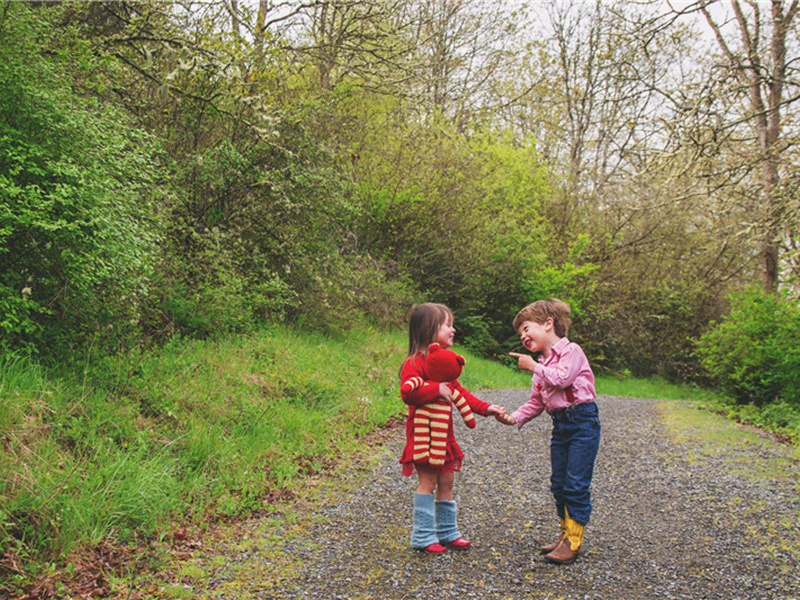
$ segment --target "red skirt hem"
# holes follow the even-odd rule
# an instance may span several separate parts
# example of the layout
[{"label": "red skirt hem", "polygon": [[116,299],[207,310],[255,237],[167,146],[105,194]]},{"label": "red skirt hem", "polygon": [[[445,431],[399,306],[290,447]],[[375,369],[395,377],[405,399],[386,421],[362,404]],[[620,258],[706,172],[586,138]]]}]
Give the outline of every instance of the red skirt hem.
[{"label": "red skirt hem", "polygon": [[[460,470],[462,465],[462,459],[447,461],[441,466],[436,469],[439,473],[451,473]],[[409,476],[413,475],[416,469],[415,467],[417,463],[413,462],[401,462],[402,466],[402,476]],[[427,463],[420,463],[430,467]]]}]

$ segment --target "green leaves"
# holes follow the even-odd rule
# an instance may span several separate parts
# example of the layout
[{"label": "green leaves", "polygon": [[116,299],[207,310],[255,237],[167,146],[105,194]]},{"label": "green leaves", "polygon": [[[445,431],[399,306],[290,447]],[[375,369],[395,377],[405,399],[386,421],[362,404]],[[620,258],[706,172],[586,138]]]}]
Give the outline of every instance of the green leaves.
[{"label": "green leaves", "polygon": [[28,344],[35,346],[63,335],[75,342],[107,326],[135,318],[135,300],[145,292],[154,247],[158,237],[152,216],[153,146],[148,137],[128,127],[124,116],[108,106],[101,113],[93,102],[76,95],[60,67],[61,54],[54,57],[43,54],[49,38],[38,29],[34,11],[24,5],[15,5],[9,12],[6,34],[13,33],[15,42],[0,47],[0,286],[0,325],[6,345]]},{"label": "green leaves", "polygon": [[703,366],[713,379],[728,393],[740,403],[766,404],[781,401],[797,403],[800,399],[800,309],[795,302],[754,288],[731,297],[731,310],[729,315],[718,323],[714,323],[709,331],[701,337],[697,345],[697,352]]}]

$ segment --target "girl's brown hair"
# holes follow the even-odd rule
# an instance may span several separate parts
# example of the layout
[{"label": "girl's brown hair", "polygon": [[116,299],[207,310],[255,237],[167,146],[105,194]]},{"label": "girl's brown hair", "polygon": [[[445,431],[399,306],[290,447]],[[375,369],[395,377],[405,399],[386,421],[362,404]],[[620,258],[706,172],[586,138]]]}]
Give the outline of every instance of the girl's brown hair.
[{"label": "girl's brown hair", "polygon": [[412,306],[409,316],[409,340],[408,357],[413,356],[420,352],[425,353],[437,334],[439,328],[443,323],[453,323],[453,315],[450,309],[445,305],[436,303],[424,303]]},{"label": "girl's brown hair", "polygon": [[526,321],[532,321],[539,324],[544,324],[548,318],[552,318],[554,325],[554,332],[559,337],[566,337],[568,331],[571,324],[571,320],[570,316],[571,310],[567,303],[554,298],[547,300],[540,300],[533,303],[520,310],[514,319],[513,324],[514,329],[517,330],[522,323]]}]

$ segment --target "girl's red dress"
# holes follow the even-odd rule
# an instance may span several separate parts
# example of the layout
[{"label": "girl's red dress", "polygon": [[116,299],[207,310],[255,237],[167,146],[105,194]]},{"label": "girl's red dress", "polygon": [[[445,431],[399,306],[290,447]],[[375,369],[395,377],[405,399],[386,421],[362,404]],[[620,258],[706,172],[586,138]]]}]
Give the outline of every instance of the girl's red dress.
[{"label": "girl's red dress", "polygon": [[[406,443],[399,461],[402,465],[402,474],[406,476],[412,475],[414,470],[412,433],[413,435],[413,418],[417,407],[435,401],[439,398],[439,383],[429,380],[424,369],[424,361],[421,353],[407,359],[403,364],[400,376],[401,384],[412,377],[420,377],[425,381],[423,385],[409,392],[401,392],[401,398],[408,407],[408,417],[406,421]],[[439,470],[460,470],[464,455],[455,438],[453,424],[453,416],[452,411],[449,420],[445,463]],[[464,388],[459,382],[450,382],[452,388],[459,391],[463,395],[473,412],[485,416],[490,404],[479,399]]]}]

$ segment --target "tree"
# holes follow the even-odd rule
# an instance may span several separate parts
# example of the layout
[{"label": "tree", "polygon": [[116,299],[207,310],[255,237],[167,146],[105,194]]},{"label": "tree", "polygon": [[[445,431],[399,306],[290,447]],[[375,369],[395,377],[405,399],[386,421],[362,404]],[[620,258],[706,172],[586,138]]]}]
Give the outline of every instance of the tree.
[{"label": "tree", "polygon": [[455,123],[458,131],[465,131],[468,126],[488,115],[490,119],[498,107],[491,102],[495,98],[489,91],[494,87],[501,84],[516,56],[521,28],[526,18],[523,4],[509,10],[508,5],[500,0],[479,1],[475,0],[412,0],[408,6],[415,28],[413,34],[415,53],[412,66],[414,74],[411,91],[419,99],[426,114],[440,113]]},{"label": "tree", "polygon": [[790,146],[783,133],[782,117],[800,98],[797,79],[798,67],[794,52],[798,50],[794,23],[800,5],[798,1],[770,0],[768,16],[762,13],[762,4],[754,0],[729,0],[734,19],[721,22],[718,16],[721,2],[704,0],[685,9],[682,13],[701,12],[722,53],[716,66],[725,69],[727,88],[710,91],[721,99],[730,101],[724,112],[728,117],[720,128],[738,130],[745,126],[753,133],[748,140],[752,145],[752,151],[746,159],[759,172],[758,209],[761,273],[764,290],[776,292],[780,279],[781,243],[794,244],[794,231],[787,219],[789,214],[784,184],[786,166],[785,155]]},{"label": "tree", "polygon": [[628,5],[608,4],[601,1],[590,3],[567,0],[549,4],[539,23],[531,25],[532,39],[528,42],[525,61],[517,74],[518,89],[507,90],[502,116],[523,134],[535,136],[540,150],[559,176],[559,202],[553,207],[552,222],[561,236],[581,228],[580,219],[595,207],[612,206],[621,188],[641,171],[648,150],[659,143],[659,115],[663,101],[659,93],[680,50],[675,41],[667,38],[643,39],[641,25],[647,14],[642,9],[632,10]]},{"label": "tree", "polygon": [[598,265],[586,287],[596,284],[582,329],[593,339],[598,364],[625,366],[640,374],[685,375],[686,360],[683,352],[688,338],[700,334],[709,319],[719,315],[725,305],[718,299],[745,273],[750,253],[736,227],[744,213],[724,206],[718,195],[709,195],[714,183],[704,175],[700,153],[685,141],[708,124],[698,111],[697,122],[686,120],[687,95],[695,83],[684,70],[698,38],[687,24],[658,22],[655,7],[638,3],[576,2],[567,0],[551,4],[533,31],[517,75],[518,86],[505,88],[502,117],[521,134],[533,135],[552,172],[553,197],[543,208],[554,233],[548,258],[555,264]]}]

